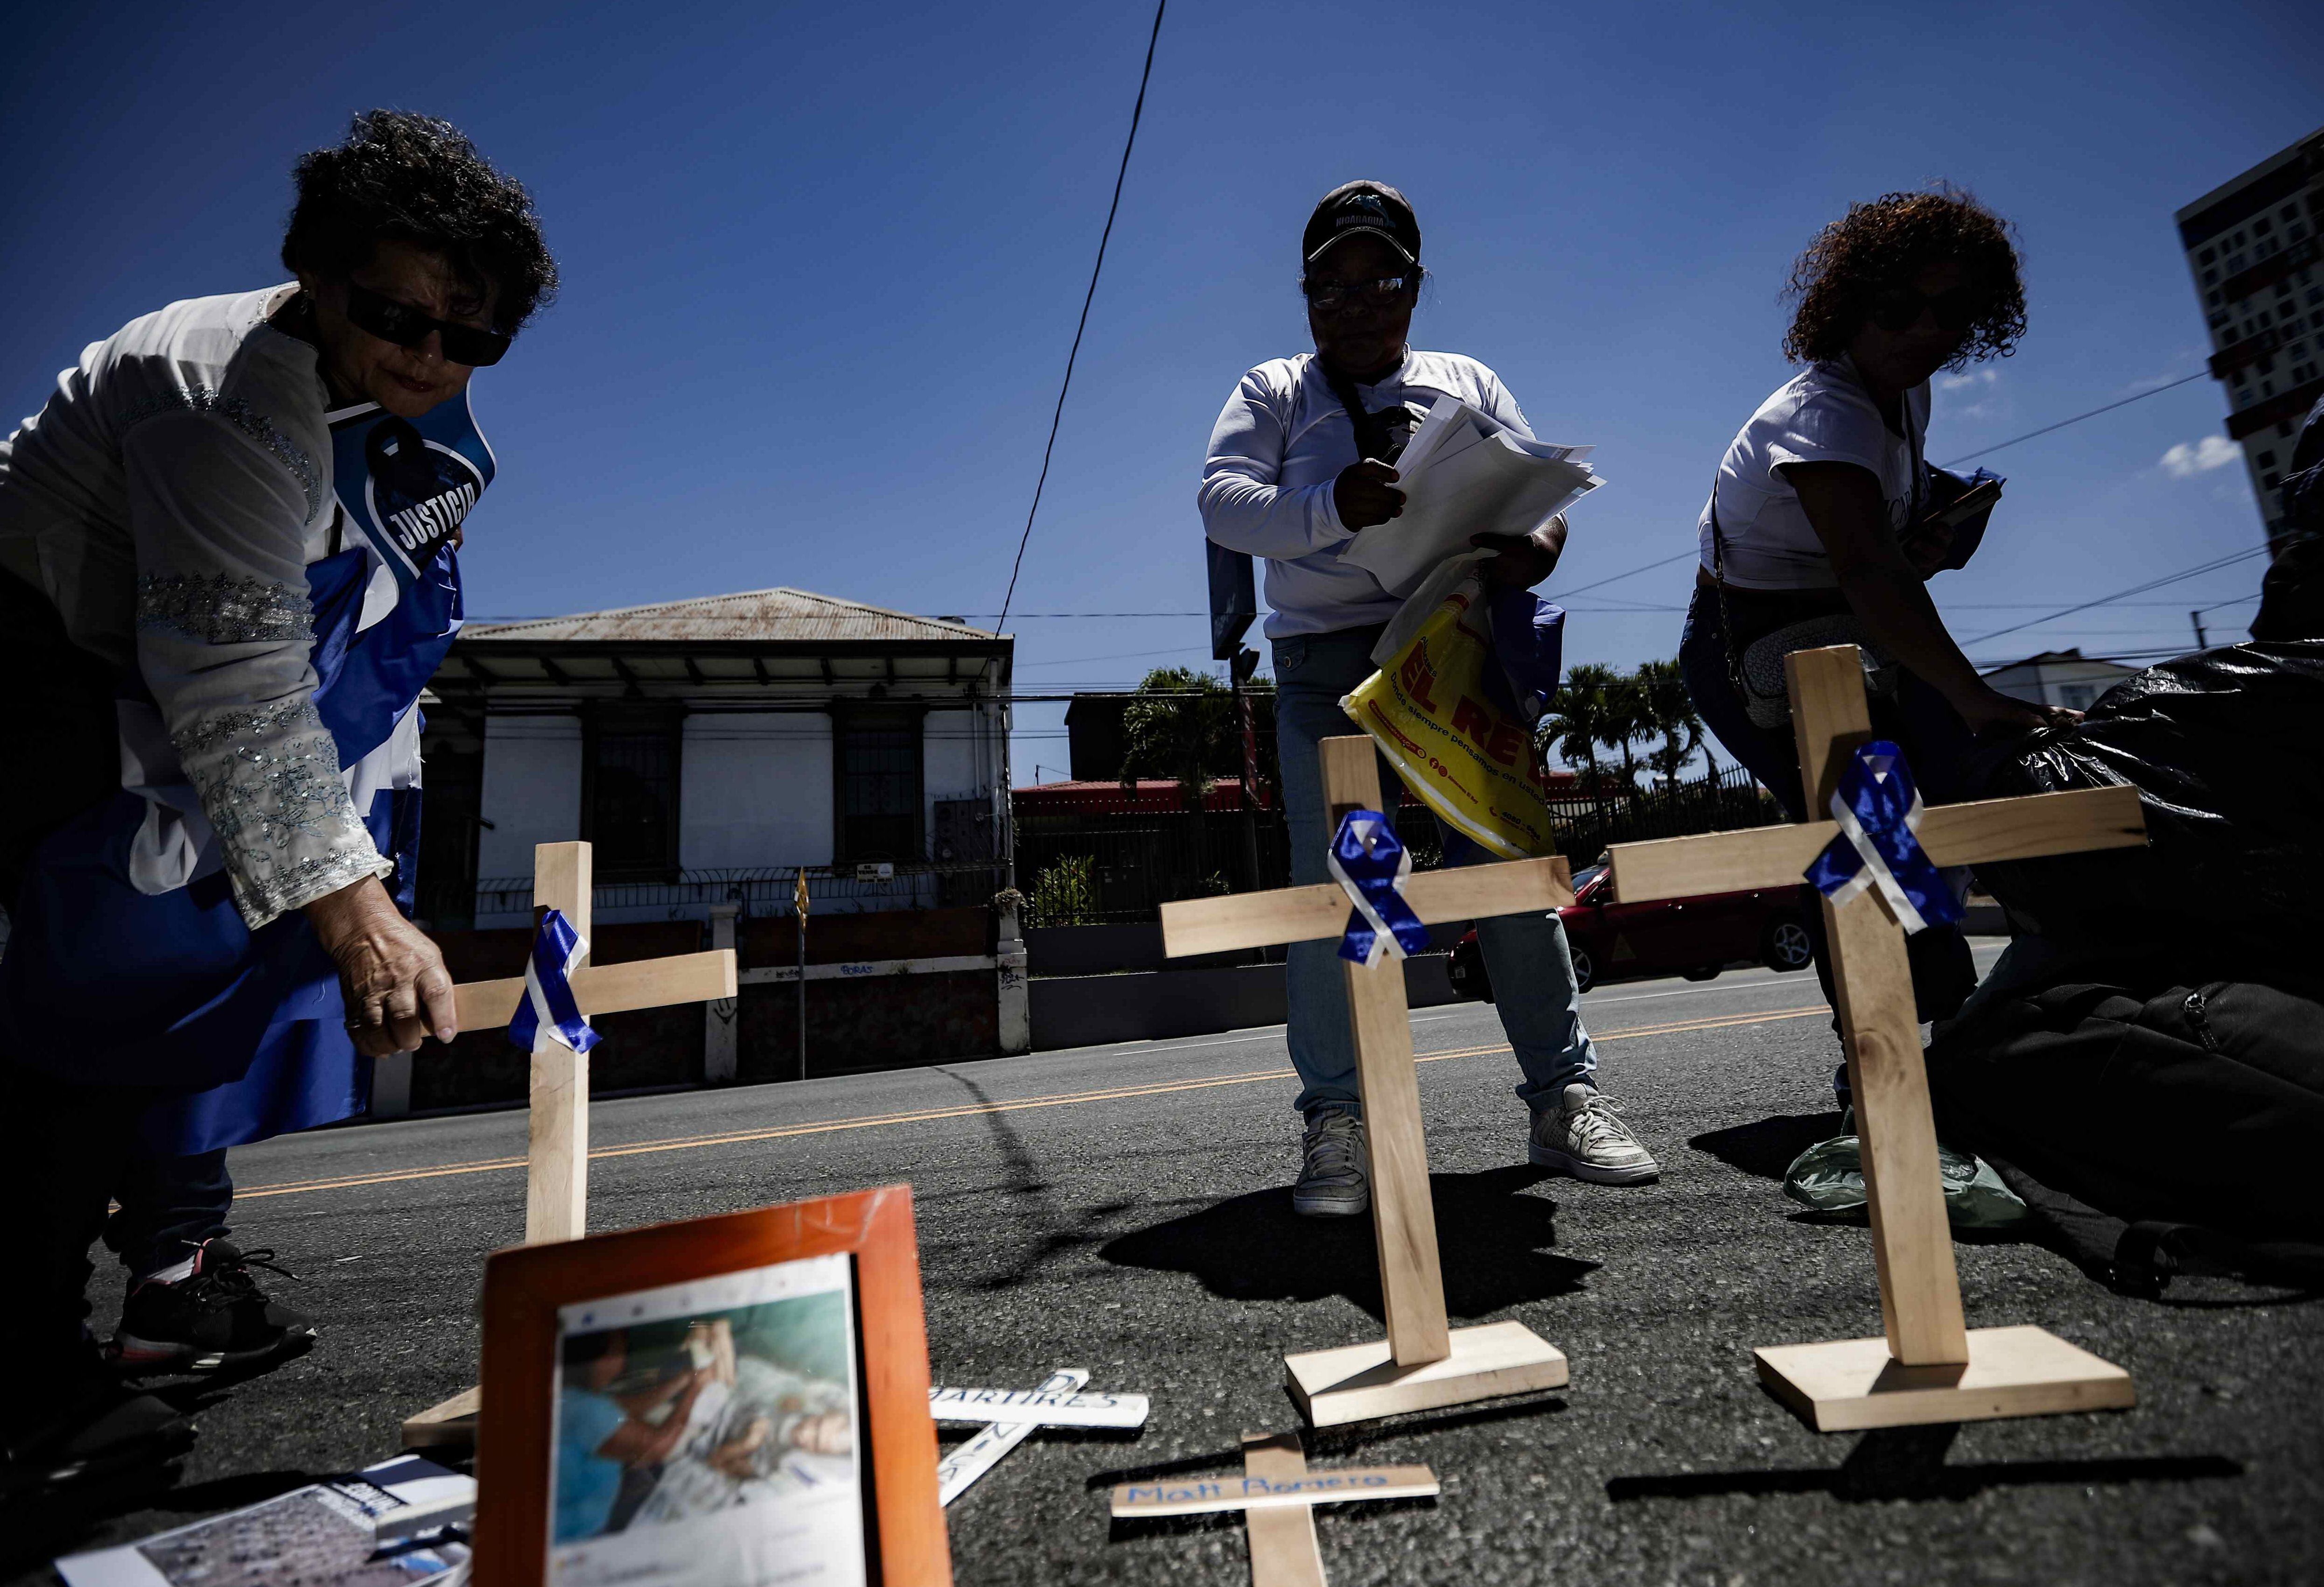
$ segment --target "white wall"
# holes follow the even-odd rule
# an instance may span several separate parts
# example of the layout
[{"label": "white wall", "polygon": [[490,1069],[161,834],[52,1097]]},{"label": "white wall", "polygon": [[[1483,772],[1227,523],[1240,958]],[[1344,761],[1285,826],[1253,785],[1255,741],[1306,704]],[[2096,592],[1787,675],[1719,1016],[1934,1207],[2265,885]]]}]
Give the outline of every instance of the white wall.
[{"label": "white wall", "polygon": [[930,710],[925,717],[923,749],[924,830],[934,836],[934,807],[939,800],[991,799],[999,768],[999,745],[989,714],[972,710]]},{"label": "white wall", "polygon": [[480,814],[493,825],[479,833],[478,878],[531,875],[535,844],[578,839],[582,776],[582,727],[576,716],[487,716]]},{"label": "white wall", "polygon": [[831,717],[823,712],[706,714],[691,715],[685,720],[681,781],[680,863],[687,870],[830,863],[834,856],[835,829]]}]

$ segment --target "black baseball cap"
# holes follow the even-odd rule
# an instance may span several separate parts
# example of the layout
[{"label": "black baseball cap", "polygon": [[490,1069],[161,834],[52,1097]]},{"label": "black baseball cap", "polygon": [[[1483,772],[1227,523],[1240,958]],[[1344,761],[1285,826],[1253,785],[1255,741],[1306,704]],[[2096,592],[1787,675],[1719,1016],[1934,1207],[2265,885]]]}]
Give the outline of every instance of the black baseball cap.
[{"label": "black baseball cap", "polygon": [[1378,235],[1396,249],[1408,263],[1417,263],[1421,243],[1418,225],[1411,206],[1398,189],[1381,182],[1359,180],[1337,187],[1319,202],[1305,227],[1302,246],[1303,262],[1311,266],[1329,247],[1346,236],[1360,234]]}]

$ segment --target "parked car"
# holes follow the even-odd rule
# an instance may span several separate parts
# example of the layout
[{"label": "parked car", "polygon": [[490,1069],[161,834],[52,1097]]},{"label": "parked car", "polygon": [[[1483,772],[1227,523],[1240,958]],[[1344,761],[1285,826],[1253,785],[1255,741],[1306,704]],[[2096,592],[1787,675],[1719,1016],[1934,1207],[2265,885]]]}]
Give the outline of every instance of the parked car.
[{"label": "parked car", "polygon": [[[1695,981],[1713,979],[1729,964],[1751,961],[1780,972],[1802,971],[1813,963],[1802,888],[1755,890],[1640,903],[1616,902],[1606,867],[1593,864],[1576,874],[1576,902],[1560,910],[1581,991],[1609,981],[1675,973]],[[1461,995],[1490,1002],[1494,996],[1473,928],[1458,942],[1448,964],[1449,979]]]}]

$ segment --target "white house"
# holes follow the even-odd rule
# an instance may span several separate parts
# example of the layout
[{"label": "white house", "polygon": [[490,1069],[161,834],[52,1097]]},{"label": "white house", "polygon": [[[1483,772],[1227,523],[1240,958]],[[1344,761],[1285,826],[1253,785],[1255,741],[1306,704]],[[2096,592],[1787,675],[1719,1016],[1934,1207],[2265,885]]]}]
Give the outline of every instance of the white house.
[{"label": "white house", "polygon": [[797,872],[810,868],[816,909],[897,909],[987,900],[1005,884],[1010,639],[947,618],[912,615],[808,592],[780,588],[465,629],[429,687],[420,916],[445,928],[526,924],[535,844],[582,838],[594,844],[599,921],[703,918],[710,904],[731,900],[786,910]]},{"label": "white house", "polygon": [[2134,675],[2139,669],[2111,661],[2083,657],[2077,648],[2062,651],[2046,652],[1981,674],[1998,693],[2034,703],[2080,710],[2085,709],[2118,681]]}]

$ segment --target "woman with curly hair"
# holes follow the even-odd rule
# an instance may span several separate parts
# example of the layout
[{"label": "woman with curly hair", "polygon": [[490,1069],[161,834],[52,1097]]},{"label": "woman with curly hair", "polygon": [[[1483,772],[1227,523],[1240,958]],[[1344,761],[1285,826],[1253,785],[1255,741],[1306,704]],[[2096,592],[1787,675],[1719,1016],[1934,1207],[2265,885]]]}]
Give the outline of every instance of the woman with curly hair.
[{"label": "woman with curly hair", "polygon": [[[18,1386],[0,1416],[10,1485],[98,1471],[175,1445],[187,1432],[162,1403],[115,1388],[111,1370],[201,1369],[255,1362],[312,1336],[307,1320],[267,1301],[226,1233],[227,1147],[351,1116],[366,1105],[372,1058],[455,1033],[452,987],[437,948],[408,920],[418,837],[419,693],[459,626],[458,527],[494,470],[466,396],[474,369],[497,363],[557,280],[529,197],[445,122],[376,110],[356,117],[344,143],[303,156],[281,256],[293,281],[168,305],[88,347],[40,412],[0,446],[0,738],[18,753],[0,789],[0,890],[14,927],[0,973],[0,1128],[20,1195],[20,1277],[0,1331]],[[131,1288],[108,1364],[86,1337],[88,1248],[100,1232],[130,1272]]]},{"label": "woman with curly hair", "polygon": [[[1950,559],[1952,533],[1929,513],[1932,481],[1923,453],[1934,374],[2009,354],[2026,326],[2018,259],[2006,224],[1966,194],[1946,189],[1885,195],[1826,226],[1796,263],[1789,289],[1798,306],[1783,350],[1805,368],[1765,401],[1728,447],[1699,522],[1700,567],[1679,657],[1688,689],[1711,732],[1800,821],[1809,816],[1784,693],[1782,656],[1791,650],[1857,642],[1879,670],[1871,680],[1876,726],[1904,747],[1917,780],[1932,803],[1955,797],[1959,771],[1977,734],[2024,734],[2073,716],[2004,696],[1984,682],[1946,629],[1924,586]],[[1912,938],[1924,1019],[1951,1012],[1971,980],[1965,942],[1951,927]]]}]

